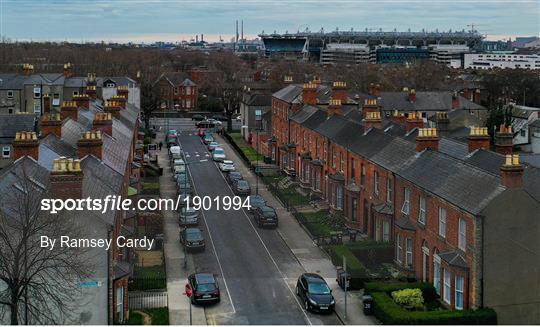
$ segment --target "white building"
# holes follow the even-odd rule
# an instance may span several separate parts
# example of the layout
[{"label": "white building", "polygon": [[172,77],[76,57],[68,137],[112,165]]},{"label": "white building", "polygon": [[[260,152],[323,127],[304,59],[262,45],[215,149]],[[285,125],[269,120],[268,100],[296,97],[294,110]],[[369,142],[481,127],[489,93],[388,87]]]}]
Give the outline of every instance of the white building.
[{"label": "white building", "polygon": [[324,65],[331,64],[341,63],[348,64],[354,64],[365,63],[370,61],[370,47],[366,44],[338,43],[329,43],[321,52],[320,62]]},{"label": "white building", "polygon": [[515,69],[519,68],[522,69],[540,69],[540,55],[536,54],[523,54],[501,53],[468,53],[464,55],[464,68],[481,69],[490,69],[497,68],[504,69],[508,68]]},{"label": "white building", "polygon": [[430,58],[436,62],[444,64],[449,65],[453,68],[455,60],[461,64],[461,58],[463,54],[467,53],[471,50],[467,45],[459,44],[437,44],[429,46]]}]

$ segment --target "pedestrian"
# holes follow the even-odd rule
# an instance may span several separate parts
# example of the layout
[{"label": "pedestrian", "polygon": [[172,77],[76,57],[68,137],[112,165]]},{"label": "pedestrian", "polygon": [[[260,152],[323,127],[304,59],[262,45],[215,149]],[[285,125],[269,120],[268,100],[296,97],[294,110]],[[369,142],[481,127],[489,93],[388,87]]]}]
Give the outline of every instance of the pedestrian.
[{"label": "pedestrian", "polygon": [[159,144],[159,150],[161,151],[163,144],[164,143],[160,141]]}]

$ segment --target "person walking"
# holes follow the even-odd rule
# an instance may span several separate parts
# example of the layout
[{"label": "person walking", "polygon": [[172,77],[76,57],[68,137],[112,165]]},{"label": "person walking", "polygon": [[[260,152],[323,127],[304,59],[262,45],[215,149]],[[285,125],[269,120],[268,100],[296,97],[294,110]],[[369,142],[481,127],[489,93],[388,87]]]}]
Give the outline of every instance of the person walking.
[{"label": "person walking", "polygon": [[164,143],[160,141],[159,144],[159,150],[161,151],[163,144]]}]

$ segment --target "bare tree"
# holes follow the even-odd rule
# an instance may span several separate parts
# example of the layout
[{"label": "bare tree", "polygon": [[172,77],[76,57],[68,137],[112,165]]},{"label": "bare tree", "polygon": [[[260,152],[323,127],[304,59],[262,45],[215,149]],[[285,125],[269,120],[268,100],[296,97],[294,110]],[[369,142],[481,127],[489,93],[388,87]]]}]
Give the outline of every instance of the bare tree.
[{"label": "bare tree", "polygon": [[40,239],[42,235],[58,240],[63,235],[68,235],[72,238],[77,238],[83,235],[79,220],[69,213],[54,215],[40,210],[40,202],[46,191],[45,186],[35,180],[34,172],[28,172],[23,163],[15,169],[16,173],[4,178],[13,178],[3,186],[11,189],[3,189],[0,203],[0,279],[3,283],[0,288],[0,315],[10,314],[10,324],[58,324],[67,321],[73,313],[74,306],[81,292],[78,283],[92,273],[92,268],[88,263],[87,249],[82,248],[68,249],[57,246],[52,250],[41,246]]}]

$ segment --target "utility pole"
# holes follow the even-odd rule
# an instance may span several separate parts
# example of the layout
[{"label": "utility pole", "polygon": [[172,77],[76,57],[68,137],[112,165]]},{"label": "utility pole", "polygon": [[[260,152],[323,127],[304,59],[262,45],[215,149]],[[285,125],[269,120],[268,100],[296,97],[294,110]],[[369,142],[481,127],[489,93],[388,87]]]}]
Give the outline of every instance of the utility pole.
[{"label": "utility pole", "polygon": [[346,258],[347,257],[343,256],[343,268],[345,273],[344,290],[344,318],[347,319],[347,292],[348,286],[349,280],[348,282],[347,265]]}]

